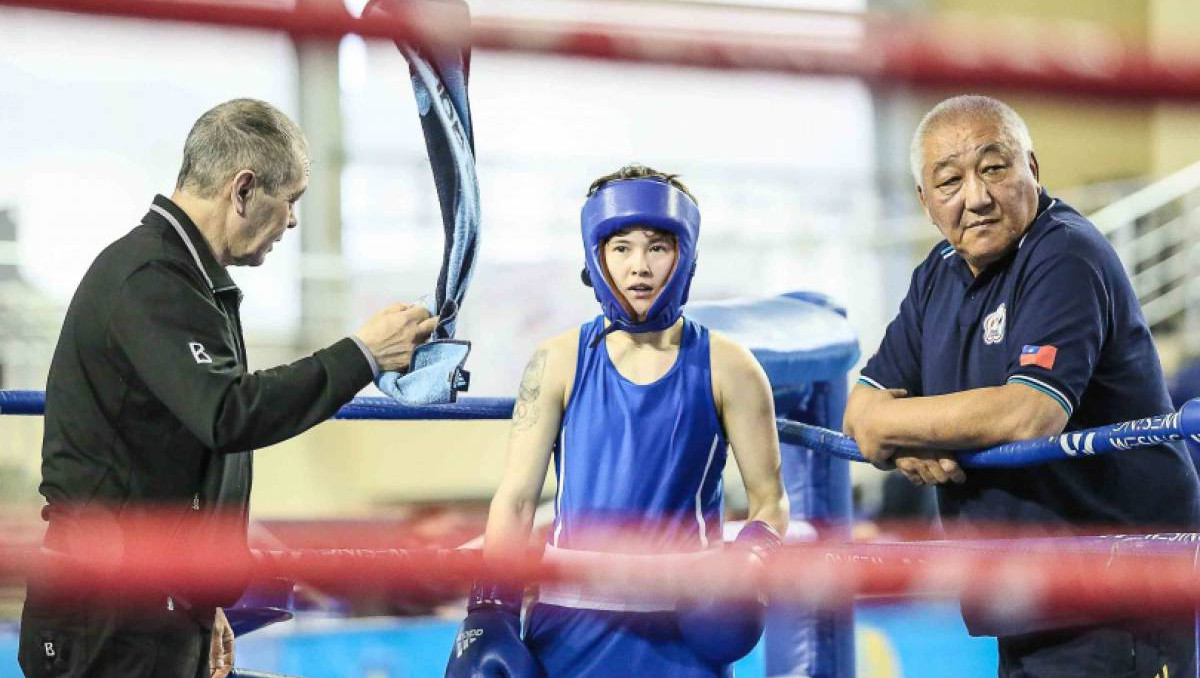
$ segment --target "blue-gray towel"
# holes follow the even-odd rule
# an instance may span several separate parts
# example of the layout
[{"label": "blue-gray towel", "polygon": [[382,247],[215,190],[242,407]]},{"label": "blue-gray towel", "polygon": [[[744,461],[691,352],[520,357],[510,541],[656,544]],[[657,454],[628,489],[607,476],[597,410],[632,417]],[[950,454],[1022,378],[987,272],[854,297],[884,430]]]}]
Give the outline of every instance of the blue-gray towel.
[{"label": "blue-gray towel", "polygon": [[[439,201],[444,231],[443,260],[434,297],[429,305],[430,312],[440,316],[438,325],[430,342],[416,349],[411,369],[405,374],[390,372],[381,375],[375,382],[382,391],[405,405],[420,405],[455,402],[457,393],[468,388],[469,374],[462,368],[471,347],[468,341],[454,339],[460,309],[474,271],[479,245],[480,209],[468,91],[470,49],[396,42],[409,64],[410,73]],[[462,23],[465,35],[470,23],[469,10],[463,0],[421,0],[437,3]],[[389,0],[372,2],[364,13],[375,10],[386,12]]]}]

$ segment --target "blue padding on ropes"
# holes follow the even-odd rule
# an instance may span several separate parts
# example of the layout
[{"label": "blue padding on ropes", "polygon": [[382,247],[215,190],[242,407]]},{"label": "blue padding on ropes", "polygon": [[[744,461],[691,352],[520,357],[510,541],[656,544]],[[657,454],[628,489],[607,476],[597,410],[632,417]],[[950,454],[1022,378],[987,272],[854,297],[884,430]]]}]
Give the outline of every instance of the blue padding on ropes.
[{"label": "blue padding on ropes", "polygon": [[802,385],[820,381],[841,380],[858,359],[860,352],[857,339],[842,310],[822,295],[795,292],[764,299],[692,303],[685,309],[685,314],[711,329],[718,331],[752,351],[762,366],[774,388],[778,390],[792,390]]}]

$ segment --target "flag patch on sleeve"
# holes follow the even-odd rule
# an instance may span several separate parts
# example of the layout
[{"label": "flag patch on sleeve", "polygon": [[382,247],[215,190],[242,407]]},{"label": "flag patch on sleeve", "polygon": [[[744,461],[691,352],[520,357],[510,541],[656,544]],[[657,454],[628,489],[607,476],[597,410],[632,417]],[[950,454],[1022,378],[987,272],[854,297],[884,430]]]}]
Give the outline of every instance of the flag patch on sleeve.
[{"label": "flag patch on sleeve", "polygon": [[1049,345],[1026,345],[1022,348],[1019,362],[1020,366],[1034,365],[1049,370],[1053,369],[1054,364],[1057,352],[1057,347]]}]

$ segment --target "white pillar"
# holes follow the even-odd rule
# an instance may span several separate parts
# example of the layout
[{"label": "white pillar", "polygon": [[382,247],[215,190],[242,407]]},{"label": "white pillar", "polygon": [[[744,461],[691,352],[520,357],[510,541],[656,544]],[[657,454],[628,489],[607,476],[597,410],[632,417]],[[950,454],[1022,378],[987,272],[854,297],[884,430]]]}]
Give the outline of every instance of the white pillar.
[{"label": "white pillar", "polygon": [[[298,82],[299,122],[308,139],[312,164],[309,186],[301,202],[299,227],[302,251],[301,322],[298,343],[302,349],[311,350],[328,344],[352,330],[348,325],[349,289],[348,278],[342,255],[341,179],[345,157],[340,102],[339,61],[339,42],[335,40],[305,38],[296,40]],[[298,0],[298,6],[321,4],[321,0]]]}]

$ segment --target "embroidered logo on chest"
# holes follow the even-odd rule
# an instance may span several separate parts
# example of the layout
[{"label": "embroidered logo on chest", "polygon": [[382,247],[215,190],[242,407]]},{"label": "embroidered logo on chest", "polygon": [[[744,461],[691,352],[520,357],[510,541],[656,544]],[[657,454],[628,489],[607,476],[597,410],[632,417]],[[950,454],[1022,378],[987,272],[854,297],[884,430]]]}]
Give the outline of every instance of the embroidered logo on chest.
[{"label": "embroidered logo on chest", "polygon": [[1003,340],[1006,322],[1006,305],[1002,302],[995,310],[984,318],[983,325],[983,340],[985,344],[990,345],[999,343]]}]

